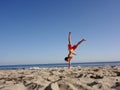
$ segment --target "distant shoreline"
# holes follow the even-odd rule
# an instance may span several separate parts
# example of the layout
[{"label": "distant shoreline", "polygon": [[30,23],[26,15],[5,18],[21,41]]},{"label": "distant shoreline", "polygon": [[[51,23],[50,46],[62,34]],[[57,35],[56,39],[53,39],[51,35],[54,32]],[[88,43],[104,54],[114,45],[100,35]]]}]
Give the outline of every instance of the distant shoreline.
[{"label": "distant shoreline", "polygon": [[[51,68],[58,67],[56,68],[63,67],[67,67],[67,63],[56,63],[52,64],[25,64],[21,65],[23,64],[19,65],[0,65],[0,70],[4,69],[3,70],[17,69],[28,69],[35,68],[33,69],[37,68],[35,69],[44,68]],[[119,66],[120,65],[120,61],[113,61],[115,62],[111,61],[109,62],[86,62],[82,63],[84,62],[80,63],[72,63],[72,67],[77,67],[82,66],[80,67],[91,66]]]},{"label": "distant shoreline", "polygon": [[[72,64],[79,63],[83,64],[92,63],[109,63],[107,62],[111,63],[115,62],[116,63],[120,63],[120,61],[95,61],[97,62],[91,61],[93,62],[72,62]],[[6,66],[10,65],[8,66],[21,65],[36,65],[38,64],[33,64],[29,63],[31,64],[9,64],[11,65],[7,64],[2,64],[4,65],[1,64],[0,66]],[[48,64],[67,64],[65,63],[39,63],[42,65],[43,64],[47,65]]]}]

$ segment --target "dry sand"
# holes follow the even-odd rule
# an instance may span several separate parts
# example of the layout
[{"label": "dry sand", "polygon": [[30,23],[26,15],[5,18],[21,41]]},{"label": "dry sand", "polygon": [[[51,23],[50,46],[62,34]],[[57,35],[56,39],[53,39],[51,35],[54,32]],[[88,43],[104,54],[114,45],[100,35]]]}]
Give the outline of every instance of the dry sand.
[{"label": "dry sand", "polygon": [[75,67],[70,69],[66,68],[51,68],[32,70],[0,70],[0,90],[120,90],[120,66],[103,66],[99,67]]}]

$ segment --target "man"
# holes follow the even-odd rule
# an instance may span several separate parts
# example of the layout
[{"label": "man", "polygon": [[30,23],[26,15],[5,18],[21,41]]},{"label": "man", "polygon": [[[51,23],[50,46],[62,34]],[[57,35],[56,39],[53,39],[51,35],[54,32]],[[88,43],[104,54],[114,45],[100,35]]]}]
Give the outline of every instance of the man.
[{"label": "man", "polygon": [[87,41],[84,39],[80,40],[76,45],[72,45],[71,42],[71,37],[70,39],[71,32],[69,32],[68,37],[68,47],[69,53],[67,57],[65,57],[65,61],[69,62],[68,63],[68,68],[70,68],[71,64],[70,62],[73,56],[76,55],[75,52],[74,52],[77,47],[84,41]]}]

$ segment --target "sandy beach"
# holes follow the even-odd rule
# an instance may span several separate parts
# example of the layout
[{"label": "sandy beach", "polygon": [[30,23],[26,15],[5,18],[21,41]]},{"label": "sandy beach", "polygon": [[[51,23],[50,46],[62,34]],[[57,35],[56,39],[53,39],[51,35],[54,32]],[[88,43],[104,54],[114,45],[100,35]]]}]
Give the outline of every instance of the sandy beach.
[{"label": "sandy beach", "polygon": [[0,70],[0,90],[120,90],[120,66],[101,66],[99,67],[72,67],[71,69],[65,68],[46,68],[36,69],[16,70]]}]

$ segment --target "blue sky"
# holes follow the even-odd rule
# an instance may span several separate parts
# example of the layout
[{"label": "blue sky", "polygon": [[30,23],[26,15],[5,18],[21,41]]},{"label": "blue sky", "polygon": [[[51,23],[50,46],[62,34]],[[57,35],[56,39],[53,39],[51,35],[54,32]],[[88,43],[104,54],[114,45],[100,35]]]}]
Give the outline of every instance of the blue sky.
[{"label": "blue sky", "polygon": [[68,42],[67,39],[68,32],[71,31],[72,33],[71,37],[73,45],[74,44],[76,43],[83,38],[85,38],[87,41],[83,43],[77,48],[76,53],[78,55],[73,58],[72,62],[83,62],[106,61],[119,61],[120,59],[120,4],[119,6],[120,0],[0,0],[0,63],[1,65],[8,64],[30,64],[53,63],[64,63],[64,57],[67,56],[68,52],[67,47]]}]

